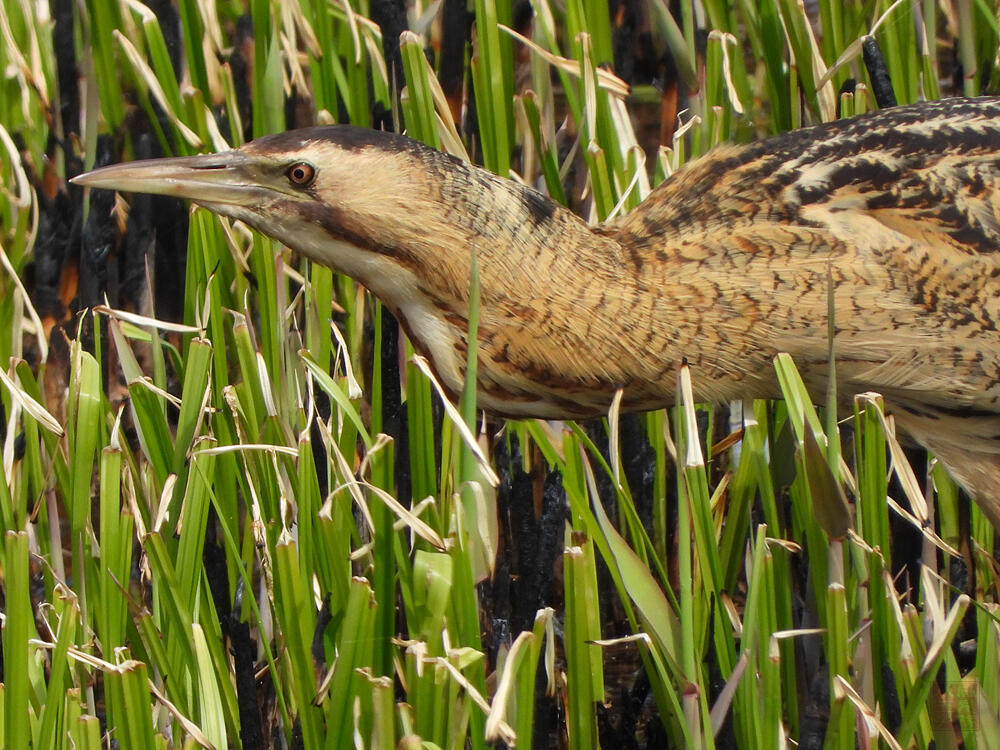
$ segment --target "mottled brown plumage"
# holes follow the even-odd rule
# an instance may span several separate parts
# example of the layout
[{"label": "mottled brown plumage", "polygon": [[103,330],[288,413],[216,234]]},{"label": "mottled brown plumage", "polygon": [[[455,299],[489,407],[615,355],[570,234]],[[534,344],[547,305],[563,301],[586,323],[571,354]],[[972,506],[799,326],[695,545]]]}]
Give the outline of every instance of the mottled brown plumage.
[{"label": "mottled brown plumage", "polygon": [[778,395],[771,359],[779,352],[790,352],[816,398],[823,398],[828,370],[828,294],[834,294],[838,388],[846,398],[863,391],[882,392],[904,431],[936,454],[1000,526],[1000,225],[1000,99],[956,99],[886,110],[870,116],[807,128],[744,146],[724,146],[679,170],[629,215],[595,228],[531,190],[405,139],[344,126],[309,129],[263,138],[227,154],[111,166],[78,179],[85,185],[177,195],[244,221],[307,256],[356,278],[388,304],[449,389],[460,389],[465,355],[470,257],[475,252],[480,272],[479,395],[481,407],[504,416],[579,417],[605,413],[616,389],[623,388],[625,408],[644,409],[673,404],[677,370],[685,359],[692,367],[698,398],[709,401]]}]

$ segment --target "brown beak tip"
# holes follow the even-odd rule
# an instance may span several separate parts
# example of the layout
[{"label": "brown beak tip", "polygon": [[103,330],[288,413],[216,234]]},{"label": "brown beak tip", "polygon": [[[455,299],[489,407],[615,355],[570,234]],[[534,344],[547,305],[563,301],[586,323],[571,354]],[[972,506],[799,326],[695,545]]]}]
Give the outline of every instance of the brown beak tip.
[{"label": "brown beak tip", "polygon": [[69,182],[76,185],[87,187],[92,185],[92,180],[96,170],[92,170],[69,178]]}]

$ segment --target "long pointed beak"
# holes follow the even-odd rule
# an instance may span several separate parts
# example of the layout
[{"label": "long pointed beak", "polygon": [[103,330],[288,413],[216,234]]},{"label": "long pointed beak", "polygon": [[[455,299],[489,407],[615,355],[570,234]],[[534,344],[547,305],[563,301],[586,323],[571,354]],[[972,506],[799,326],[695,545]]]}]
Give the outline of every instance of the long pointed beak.
[{"label": "long pointed beak", "polygon": [[271,192],[253,175],[252,160],[243,152],[231,151],[218,154],[146,160],[107,166],[72,178],[72,182],[83,186],[129,192],[159,194],[185,199],[212,206],[246,206],[259,202],[264,195]]}]

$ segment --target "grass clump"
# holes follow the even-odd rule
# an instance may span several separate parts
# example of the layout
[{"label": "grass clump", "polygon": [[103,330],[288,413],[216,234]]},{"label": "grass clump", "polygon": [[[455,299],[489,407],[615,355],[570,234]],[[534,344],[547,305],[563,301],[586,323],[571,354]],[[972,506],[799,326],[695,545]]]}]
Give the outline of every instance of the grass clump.
[{"label": "grass clump", "polygon": [[124,233],[123,205],[67,185],[63,179],[109,159],[228,148],[256,136],[315,122],[402,123],[415,138],[540,188],[597,222],[632,208],[666,175],[723,140],[744,140],[875,108],[860,39],[874,33],[898,102],[991,89],[998,34],[995,2],[816,3],[810,15],[792,1],[619,4],[574,0],[565,3],[477,0],[473,8],[413,4],[394,14],[364,2],[38,3],[11,0],[0,17],[0,252],[0,350],[6,482],[0,483],[3,678],[0,724],[4,747],[373,747],[600,746],[768,747],[822,742],[825,747],[985,747],[1000,734],[1000,643],[994,530],[936,466],[925,498],[876,396],[857,399],[844,442],[834,414],[815,411],[790,359],[774,363],[785,401],[745,403],[733,437],[724,411],[696,405],[685,369],[676,409],[585,424],[510,423],[487,441],[470,398],[444,411],[435,385],[381,306],[353,283],[242,227],[158,198],[135,198]]}]

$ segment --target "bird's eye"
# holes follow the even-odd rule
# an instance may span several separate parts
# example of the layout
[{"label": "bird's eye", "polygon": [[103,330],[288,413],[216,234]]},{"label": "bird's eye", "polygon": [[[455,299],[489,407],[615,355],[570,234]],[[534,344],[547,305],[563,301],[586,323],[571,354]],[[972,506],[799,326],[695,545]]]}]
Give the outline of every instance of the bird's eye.
[{"label": "bird's eye", "polygon": [[307,187],[314,179],[316,170],[311,164],[304,162],[299,162],[294,164],[287,170],[286,175],[293,186],[298,187]]}]

